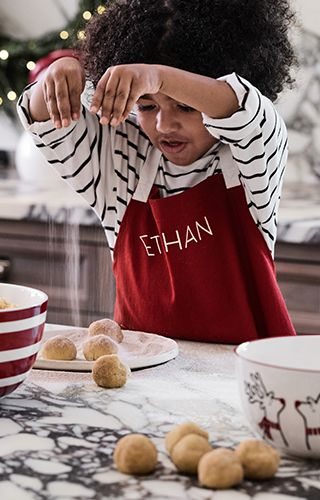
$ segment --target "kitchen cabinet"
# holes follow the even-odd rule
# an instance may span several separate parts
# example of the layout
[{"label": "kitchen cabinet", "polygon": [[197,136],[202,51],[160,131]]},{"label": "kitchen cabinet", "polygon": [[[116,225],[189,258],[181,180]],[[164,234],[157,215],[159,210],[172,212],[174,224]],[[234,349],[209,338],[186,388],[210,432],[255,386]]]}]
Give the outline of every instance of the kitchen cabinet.
[{"label": "kitchen cabinet", "polygon": [[277,274],[277,278],[295,327],[298,333],[313,334],[320,334],[320,243],[309,243],[307,244],[278,242],[276,246],[275,258]]},{"label": "kitchen cabinet", "polygon": [[21,220],[0,220],[0,280],[42,289],[49,295],[47,320],[52,323],[61,323],[69,325],[86,326],[93,320],[104,317],[112,317],[115,292],[112,270],[112,265],[103,230],[98,226],[83,226]]}]

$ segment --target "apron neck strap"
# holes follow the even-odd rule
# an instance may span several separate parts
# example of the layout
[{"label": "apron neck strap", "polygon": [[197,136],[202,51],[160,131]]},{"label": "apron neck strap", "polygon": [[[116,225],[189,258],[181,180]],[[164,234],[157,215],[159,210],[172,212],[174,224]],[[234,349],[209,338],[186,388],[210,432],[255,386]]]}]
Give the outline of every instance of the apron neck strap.
[{"label": "apron neck strap", "polygon": [[141,169],[140,173],[140,177],[134,193],[132,198],[138,201],[147,202],[150,193],[156,177],[158,171],[160,160],[162,153],[157,148],[151,147],[149,151],[145,162]]},{"label": "apron neck strap", "polygon": [[219,153],[220,157],[220,165],[224,179],[225,184],[227,189],[240,185],[239,175],[239,171],[231,152],[230,146],[223,144],[221,148]]},{"label": "apron neck strap", "polygon": [[[140,177],[134,193],[132,197],[135,201],[147,202],[150,193],[157,174],[162,153],[157,148],[151,147],[148,154],[145,162],[140,172]],[[220,152],[221,168],[225,183],[227,189],[240,185],[239,173],[237,166],[232,156],[231,150],[228,145],[222,145]]]}]

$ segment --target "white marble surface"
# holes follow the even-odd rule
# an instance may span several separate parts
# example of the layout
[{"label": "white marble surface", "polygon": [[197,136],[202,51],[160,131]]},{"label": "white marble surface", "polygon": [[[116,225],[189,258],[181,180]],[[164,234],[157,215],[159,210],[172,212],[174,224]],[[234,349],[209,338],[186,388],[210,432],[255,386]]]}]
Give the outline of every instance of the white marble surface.
[{"label": "white marble surface", "polygon": [[[245,481],[237,488],[218,492],[200,487],[196,478],[177,473],[164,448],[164,435],[175,425],[190,419],[208,430],[212,445],[232,447],[241,440],[252,436],[241,410],[235,376],[235,356],[230,346],[183,342],[179,342],[180,353],[177,358],[165,364],[132,373],[126,385],[122,389],[108,390],[97,387],[88,373],[74,373],[33,370],[27,381],[13,393],[0,401],[0,491],[4,500],[81,499],[130,499],[237,500],[288,500],[299,499],[318,500],[320,496],[320,463],[283,457],[276,477],[270,481],[260,482]],[[119,473],[113,466],[112,454],[117,440],[122,436],[132,432],[144,433],[153,440],[159,452],[159,461],[155,472],[149,476],[135,477]]]},{"label": "white marble surface", "polygon": [[277,240],[292,243],[307,243],[320,244],[320,182],[315,182],[310,185],[303,186],[301,183],[290,183],[285,187],[280,205],[278,229],[278,233]]},{"label": "white marble surface", "polygon": [[[41,189],[24,183],[17,178],[11,179],[0,179],[0,219],[18,220],[51,221],[58,223],[64,223],[88,225],[100,224],[97,216],[85,201],[66,184],[62,190]],[[278,229],[278,241],[283,241],[295,243],[320,243],[320,184],[308,185],[302,187],[301,183],[293,183],[285,187],[280,207]]]},{"label": "white marble surface", "polygon": [[90,225],[93,223],[99,224],[99,220],[91,207],[85,202],[81,196],[76,193],[66,184],[64,188],[58,190],[46,188],[40,188],[23,182],[16,178],[0,180],[0,219],[19,220],[47,221],[51,220],[57,223],[63,223],[67,222],[77,224]]}]

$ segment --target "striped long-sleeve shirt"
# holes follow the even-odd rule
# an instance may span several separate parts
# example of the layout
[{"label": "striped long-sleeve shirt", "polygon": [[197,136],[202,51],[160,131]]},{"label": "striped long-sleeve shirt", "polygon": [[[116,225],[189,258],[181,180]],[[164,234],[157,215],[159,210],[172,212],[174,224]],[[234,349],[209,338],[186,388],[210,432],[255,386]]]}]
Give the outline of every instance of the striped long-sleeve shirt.
[{"label": "striped long-sleeve shirt", "polygon": [[[268,247],[273,255],[277,226],[277,216],[283,178],[287,157],[287,134],[285,124],[270,101],[246,80],[233,73],[222,78],[230,84],[237,96],[240,108],[229,118],[215,119],[203,114],[203,122],[209,132],[220,141],[201,158],[187,166],[177,166],[161,157],[155,182],[163,197],[177,194],[196,185],[208,177],[221,172],[219,152],[219,143],[230,144],[231,152],[239,170],[239,178],[244,190],[249,211],[265,240]],[[18,112],[24,127],[31,132],[35,143],[47,160],[73,188],[78,193],[83,196],[99,217],[104,228],[109,246],[112,253],[124,214],[136,187],[140,172],[149,151],[153,146],[138,124],[135,115],[131,114],[127,120],[115,128],[100,125],[98,116],[90,113],[83,104],[80,120],[62,129],[55,129],[50,121],[32,123],[29,113],[30,88],[27,88],[19,99]]]}]

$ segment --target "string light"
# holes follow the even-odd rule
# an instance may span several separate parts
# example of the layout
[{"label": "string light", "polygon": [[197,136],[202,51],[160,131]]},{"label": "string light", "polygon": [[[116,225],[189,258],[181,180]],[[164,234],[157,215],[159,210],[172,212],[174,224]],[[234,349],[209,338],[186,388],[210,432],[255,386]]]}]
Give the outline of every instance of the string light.
[{"label": "string light", "polygon": [[[22,81],[26,76],[27,71],[31,71],[35,69],[36,65],[36,58],[39,54],[38,48],[41,47],[42,40],[27,40],[25,44],[25,50],[30,53],[28,57],[15,53],[14,46],[20,43],[10,39],[6,40],[7,36],[1,41],[0,52],[0,67],[6,67],[6,62],[2,62],[9,60],[13,63],[10,69],[10,77],[8,83],[5,75],[0,74],[0,87],[2,83],[1,79],[5,78],[5,88],[9,82],[10,87],[0,95],[0,106],[5,112],[9,111],[14,105],[26,82]],[[63,47],[68,44],[71,38],[76,38],[81,41],[86,38],[85,23],[91,19],[94,14],[103,14],[106,9],[101,0],[78,0],[82,5],[77,14],[74,22],[70,22],[59,32],[53,33],[48,42],[44,39],[44,51],[48,45],[48,51],[53,50],[54,46]],[[27,57],[31,58],[28,61]],[[17,78],[15,73],[18,74]]]},{"label": "string light", "polygon": [[34,61],[28,61],[26,64],[27,69],[31,71],[32,70],[34,69],[36,65]]},{"label": "string light", "polygon": [[9,56],[9,52],[7,50],[3,49],[4,50],[0,50],[0,59],[3,60],[7,60]]},{"label": "string light", "polygon": [[89,11],[84,11],[82,15],[83,18],[87,21],[92,17],[92,13]]},{"label": "string light", "polygon": [[85,39],[85,31],[83,30],[81,30],[77,32],[77,37],[80,41],[81,40]]},{"label": "string light", "polygon": [[59,35],[62,40],[65,40],[69,38],[69,34],[68,31],[64,30],[62,31],[61,31]]},{"label": "string light", "polygon": [[8,92],[7,95],[8,100],[13,101],[17,98],[17,96],[16,92],[15,92],[11,90],[11,91]]}]

